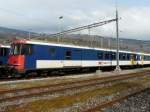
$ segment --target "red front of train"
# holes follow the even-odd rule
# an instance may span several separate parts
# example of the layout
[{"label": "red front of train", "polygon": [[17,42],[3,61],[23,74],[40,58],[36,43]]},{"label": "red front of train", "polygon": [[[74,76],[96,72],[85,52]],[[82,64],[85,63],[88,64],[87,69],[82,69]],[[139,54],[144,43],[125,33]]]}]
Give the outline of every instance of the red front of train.
[{"label": "red front of train", "polygon": [[11,47],[12,47],[11,55],[9,57],[8,61],[8,65],[9,65],[13,67],[14,67],[14,69],[18,72],[23,72],[24,70],[25,56],[23,53],[25,51],[22,50],[23,46],[26,42],[25,40],[18,40],[14,41]]}]

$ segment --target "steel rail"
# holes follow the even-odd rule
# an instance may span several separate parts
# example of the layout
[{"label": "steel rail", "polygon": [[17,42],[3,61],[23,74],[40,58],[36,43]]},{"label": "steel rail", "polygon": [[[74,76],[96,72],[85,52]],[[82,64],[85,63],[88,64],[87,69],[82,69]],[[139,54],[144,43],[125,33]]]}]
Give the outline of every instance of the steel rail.
[{"label": "steel rail", "polygon": [[117,103],[119,103],[129,98],[137,95],[146,91],[150,89],[149,87],[147,88],[143,88],[143,89],[132,92],[129,94],[125,96],[117,98],[107,102],[105,102],[101,104],[100,104],[97,106],[93,108],[89,109],[85,111],[82,112],[101,112],[103,108],[104,109],[105,109],[112,106]]},{"label": "steel rail", "polygon": [[0,91],[0,96],[2,94],[9,93],[18,92],[31,90],[36,89],[40,89],[52,87],[64,86],[74,84],[80,84],[89,82],[93,81],[97,81],[101,80],[99,81],[107,80],[120,77],[126,77],[128,75],[129,76],[130,75],[134,76],[132,75],[139,75],[147,72],[148,74],[150,72],[149,69],[148,71],[144,71],[137,73],[132,73],[124,75],[117,75],[105,77],[101,77],[97,78],[98,77],[94,78],[90,78],[76,81],[70,81],[62,83],[52,84],[51,84],[44,86],[36,87],[32,87],[20,89],[13,89]]},{"label": "steel rail", "polygon": [[[79,89],[84,87],[97,85],[100,84],[106,84],[111,82],[126,80],[133,78],[140,77],[144,76],[149,75],[149,72],[143,72],[145,73],[134,74],[130,74],[123,76],[122,75],[118,76],[104,78],[96,79],[92,79],[92,80],[93,81],[89,82],[90,80],[82,81],[70,83],[62,84],[51,85],[43,88],[44,87],[36,87],[36,90],[35,88],[23,89],[21,91],[19,90],[13,90],[13,92],[14,94],[20,92],[26,92],[29,94],[16,96],[3,98],[0,99],[0,103],[10,101],[18,100],[22,98],[27,98],[39,96],[47,94],[50,94],[63,91],[74,89]],[[38,92],[38,90],[40,90],[41,89],[42,89],[47,91],[42,91]],[[32,91],[36,91],[37,92],[32,93],[30,92]],[[3,94],[8,94],[5,92],[7,91],[3,92]],[[0,96],[2,96],[2,92],[1,91]],[[102,82],[97,82],[97,81],[101,81]]]}]

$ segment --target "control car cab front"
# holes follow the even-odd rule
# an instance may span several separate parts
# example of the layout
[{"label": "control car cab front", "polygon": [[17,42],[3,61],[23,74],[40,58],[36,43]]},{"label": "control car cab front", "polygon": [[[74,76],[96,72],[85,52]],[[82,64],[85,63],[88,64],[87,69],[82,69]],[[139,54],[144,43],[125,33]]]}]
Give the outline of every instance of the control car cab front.
[{"label": "control car cab front", "polygon": [[17,69],[19,71],[20,71],[24,70],[25,60],[26,55],[27,55],[31,54],[32,50],[31,45],[27,44],[12,44],[12,50],[11,55],[10,55],[8,60],[8,64],[14,66],[16,70]]}]

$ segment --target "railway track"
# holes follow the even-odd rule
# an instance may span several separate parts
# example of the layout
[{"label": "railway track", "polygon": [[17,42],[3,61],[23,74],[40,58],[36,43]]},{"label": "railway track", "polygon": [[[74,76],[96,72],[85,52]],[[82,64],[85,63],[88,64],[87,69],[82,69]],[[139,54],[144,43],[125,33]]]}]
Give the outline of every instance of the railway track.
[{"label": "railway track", "polygon": [[[70,76],[70,73],[65,73],[67,74],[61,73],[56,73],[58,74],[54,73],[49,75],[45,76],[47,75],[41,76],[34,76],[32,77],[33,76],[29,77],[24,78],[26,77],[22,78],[4,78],[0,77],[0,83],[11,82],[20,81],[31,80],[43,78],[59,77],[62,76]],[[82,75],[89,73],[87,74],[94,73],[94,71],[90,71],[88,72],[82,72],[78,73],[74,72],[76,73],[72,72],[71,75],[75,75],[73,74],[78,75],[84,74]],[[125,69],[127,68],[122,68],[122,70],[123,70],[136,69],[134,68],[129,68]],[[109,69],[105,70],[103,70],[109,72],[113,70],[107,70]]]},{"label": "railway track", "polygon": [[144,92],[150,89],[150,88],[143,88],[143,89],[136,91],[133,92],[125,96],[120,97],[107,102],[102,103],[97,106],[92,108],[82,112],[102,112],[103,110],[104,109],[112,106],[117,103],[124,102],[122,101],[126,100],[131,97],[135,96]]},{"label": "railway track", "polygon": [[43,78],[48,78],[57,77],[64,76],[77,75],[83,75],[89,73],[87,74],[95,73],[92,71],[88,72],[84,72],[76,73],[71,72],[73,73],[63,73],[65,72],[59,73],[55,73],[47,75],[42,75],[44,76],[40,75],[42,76],[30,76],[29,74],[29,77],[15,78],[4,78],[0,77],[0,83],[10,82],[23,81],[30,80],[34,80],[38,79],[36,80]]},{"label": "railway track", "polygon": [[39,96],[46,94],[54,93],[59,92],[57,93],[68,90],[77,89],[83,88],[89,86],[93,86],[98,85],[111,83],[113,82],[127,80],[139,77],[143,77],[144,76],[149,75],[150,71],[148,71],[146,72],[135,73],[133,74],[123,75],[113,76],[101,78],[97,78],[80,81],[69,82],[58,84],[44,86],[40,87],[36,87],[23,89],[14,90],[2,91],[0,93],[0,103],[6,102],[10,102],[18,100],[23,98],[27,98]]}]

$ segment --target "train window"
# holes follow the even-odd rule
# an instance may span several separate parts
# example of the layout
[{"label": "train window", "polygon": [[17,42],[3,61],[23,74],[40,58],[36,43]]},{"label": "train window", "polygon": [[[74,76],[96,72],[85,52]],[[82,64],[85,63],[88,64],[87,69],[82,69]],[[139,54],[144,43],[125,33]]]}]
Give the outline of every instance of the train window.
[{"label": "train window", "polygon": [[126,60],[126,55],[127,54],[123,53],[119,55],[120,60]]},{"label": "train window", "polygon": [[150,60],[150,56],[146,56],[148,57],[148,60]]},{"label": "train window", "polygon": [[133,59],[133,55],[131,53],[130,58],[131,59]]},{"label": "train window", "polygon": [[144,56],[144,60],[146,60],[146,56]]},{"label": "train window", "polygon": [[110,59],[110,54],[109,53],[105,53],[105,57],[106,61],[108,59]]},{"label": "train window", "polygon": [[32,45],[27,44],[23,44],[21,50],[21,55],[31,55],[32,53]]},{"label": "train window", "polygon": [[65,56],[66,60],[71,60],[72,53],[70,52],[72,51],[66,51],[66,52]]},{"label": "train window", "polygon": [[56,52],[56,49],[54,48],[50,48],[49,51],[51,56],[55,56]]},{"label": "train window", "polygon": [[126,54],[122,53],[119,54],[119,59],[122,60],[126,60]]},{"label": "train window", "polygon": [[98,59],[103,59],[104,55],[103,57],[103,53],[98,53],[97,56]]},{"label": "train window", "polygon": [[15,44],[17,45],[13,45],[13,55],[31,55],[33,52],[32,45],[28,44]]},{"label": "train window", "polygon": [[111,55],[111,59],[114,60],[116,60],[116,53],[112,53]]},{"label": "train window", "polygon": [[144,56],[144,60],[148,61],[149,59],[150,61],[150,57],[148,56]]},{"label": "train window", "polygon": [[136,54],[135,59],[138,60],[138,55],[137,56]]},{"label": "train window", "polygon": [[17,45],[12,45],[13,50],[12,54],[13,52],[13,55],[17,55],[20,54],[20,50],[21,52],[20,47],[21,49],[20,44],[15,44]]},{"label": "train window", "polygon": [[0,56],[7,56],[7,48],[0,48]]},{"label": "train window", "polygon": [[150,56],[148,56],[148,60],[150,60]]},{"label": "train window", "polygon": [[126,60],[126,54],[122,54],[122,60]]},{"label": "train window", "polygon": [[134,60],[136,60],[137,57],[134,53],[133,58],[134,56]]},{"label": "train window", "polygon": [[130,60],[130,54],[127,54],[127,60]]},{"label": "train window", "polygon": [[123,54],[119,53],[119,60],[122,60],[122,55]]}]

